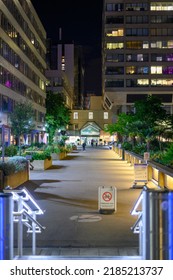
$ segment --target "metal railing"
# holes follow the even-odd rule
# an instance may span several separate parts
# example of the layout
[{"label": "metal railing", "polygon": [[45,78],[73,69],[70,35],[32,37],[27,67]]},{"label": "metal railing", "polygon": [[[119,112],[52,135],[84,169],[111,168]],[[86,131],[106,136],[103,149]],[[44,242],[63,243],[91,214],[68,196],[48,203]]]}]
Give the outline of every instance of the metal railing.
[{"label": "metal railing", "polygon": [[[26,188],[24,188],[20,190],[12,190],[9,188],[4,190],[5,193],[11,193],[13,197],[13,222],[18,224],[17,225],[17,231],[18,255],[19,257],[23,256],[23,225],[27,227],[27,233],[31,233],[32,235],[32,254],[35,255],[36,253],[36,234],[41,232],[46,228],[40,224],[37,220],[37,215],[41,215],[45,213],[42,210],[33,198]],[[14,257],[14,248],[10,248],[12,249],[12,254]]]},{"label": "metal railing", "polygon": [[133,232],[139,234],[139,250],[140,254],[143,259],[152,260],[173,260],[173,224],[172,220],[173,214],[173,191],[164,190],[162,189],[158,190],[154,189],[148,189],[144,187],[131,211],[131,215],[135,215],[138,216],[137,220],[131,228]]},{"label": "metal railing", "polygon": [[131,211],[130,214],[138,217],[137,218],[137,219],[133,226],[132,225],[131,229],[135,234],[139,234],[139,255],[143,256],[142,239],[142,231],[143,233],[142,228],[143,225],[142,220],[142,204],[143,196],[143,192],[141,192]]}]

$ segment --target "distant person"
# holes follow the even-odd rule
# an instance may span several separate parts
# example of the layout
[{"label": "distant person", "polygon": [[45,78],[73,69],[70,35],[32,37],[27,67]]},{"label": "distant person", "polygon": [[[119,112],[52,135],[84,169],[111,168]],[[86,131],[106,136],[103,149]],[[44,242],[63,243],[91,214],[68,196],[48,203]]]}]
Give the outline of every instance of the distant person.
[{"label": "distant person", "polygon": [[92,148],[93,146],[93,144],[94,142],[92,138],[91,143]]},{"label": "distant person", "polygon": [[97,139],[96,142],[96,148],[98,144],[98,143]]},{"label": "distant person", "polygon": [[86,145],[86,143],[84,141],[82,145],[83,151],[85,151]]}]

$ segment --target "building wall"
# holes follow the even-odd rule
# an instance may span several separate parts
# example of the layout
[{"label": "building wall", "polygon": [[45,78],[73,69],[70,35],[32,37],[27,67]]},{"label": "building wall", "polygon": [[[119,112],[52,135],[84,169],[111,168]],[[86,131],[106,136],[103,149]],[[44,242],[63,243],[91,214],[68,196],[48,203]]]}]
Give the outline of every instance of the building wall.
[{"label": "building wall", "polygon": [[[46,112],[45,104],[46,92],[45,86],[46,78],[44,74],[46,67],[46,61],[45,57],[46,53],[46,33],[42,25],[30,0],[26,1],[20,0],[0,0],[0,63],[0,110],[1,114],[5,115],[13,110],[16,102],[28,100],[32,103],[35,110],[36,124],[36,128],[39,132],[43,130],[44,122],[44,116]],[[3,118],[3,123],[7,125],[7,118]]]},{"label": "building wall", "polygon": [[105,108],[112,108],[117,114],[123,111],[127,112],[133,109],[133,105],[135,101],[143,98],[148,94],[155,94],[159,96],[168,111],[172,114],[173,102],[172,96],[173,90],[173,39],[173,2],[143,0],[145,1],[111,0],[104,0],[103,11],[103,61],[102,65],[103,97]]},{"label": "building wall", "polygon": [[[91,101],[90,103],[91,105],[90,109],[86,110],[72,110],[71,113],[71,118],[70,122],[71,124],[68,129],[68,135],[71,136],[75,136],[78,138],[82,137],[81,136],[81,130],[85,127],[92,125],[90,126],[95,126],[97,127],[99,131],[99,135],[98,135],[93,139],[95,139],[99,140],[100,138],[105,139],[107,140],[105,141],[110,141],[111,138],[109,134],[104,132],[104,129],[107,125],[112,123],[113,119],[113,114],[111,111],[105,110],[102,108],[100,104],[102,104],[101,99],[103,99],[99,96],[91,96]],[[92,134],[91,135],[87,134],[86,138],[93,138]]]}]

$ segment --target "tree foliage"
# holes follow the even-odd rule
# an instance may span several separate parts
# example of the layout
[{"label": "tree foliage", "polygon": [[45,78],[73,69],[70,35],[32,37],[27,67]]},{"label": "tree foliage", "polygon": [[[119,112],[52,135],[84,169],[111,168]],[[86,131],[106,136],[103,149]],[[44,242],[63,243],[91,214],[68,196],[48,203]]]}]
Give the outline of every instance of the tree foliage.
[{"label": "tree foliage", "polygon": [[16,136],[20,136],[26,133],[28,133],[33,129],[34,125],[34,111],[31,103],[26,102],[22,102],[20,103],[16,103],[15,107],[12,113],[11,112],[9,116],[10,118],[11,128],[14,135]]},{"label": "tree foliage", "polygon": [[13,134],[18,140],[19,148],[20,146],[20,136],[30,133],[33,128],[35,127],[34,120],[34,112],[32,104],[26,101],[27,102],[24,102],[16,103],[14,108],[13,112],[9,114],[10,123],[11,125],[11,129]]},{"label": "tree foliage", "polygon": [[125,141],[130,138],[132,142],[132,146],[135,146],[137,139],[139,144],[146,143],[147,150],[149,150],[151,141],[155,139],[159,139],[162,137],[171,136],[173,125],[173,118],[169,115],[167,113],[162,104],[160,99],[154,96],[149,95],[145,99],[135,102],[135,113],[127,114],[123,113],[119,115],[116,123],[108,126],[107,130],[110,134],[117,133],[123,136],[123,140]]},{"label": "tree foliage", "polygon": [[64,99],[62,95],[58,93],[52,93],[51,91],[47,93],[46,104],[47,113],[46,114],[47,131],[49,134],[49,142],[51,143],[53,142],[53,138],[57,129],[61,129],[67,126],[70,122],[70,113],[71,113],[70,109],[65,106],[65,104]]}]

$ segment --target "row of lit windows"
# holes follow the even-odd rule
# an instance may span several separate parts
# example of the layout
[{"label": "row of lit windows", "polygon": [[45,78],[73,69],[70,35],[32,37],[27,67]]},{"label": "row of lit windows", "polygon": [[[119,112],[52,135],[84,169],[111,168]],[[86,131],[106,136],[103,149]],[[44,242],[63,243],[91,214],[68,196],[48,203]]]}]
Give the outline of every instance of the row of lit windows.
[{"label": "row of lit windows", "polygon": [[20,80],[6,69],[4,67],[0,66],[0,84],[1,84],[10,89],[18,93],[40,105],[45,106],[45,99],[38,94],[29,87],[28,87]]},{"label": "row of lit windows", "polygon": [[[74,112],[73,114],[73,118],[74,120],[78,120],[79,118],[79,112]],[[94,119],[94,113],[92,112],[88,112],[88,119],[90,120]],[[109,116],[108,112],[103,112],[103,117],[104,119],[108,119],[109,117]]]},{"label": "row of lit windows", "polygon": [[62,77],[58,77],[54,78],[56,77],[51,77],[50,79],[46,81],[46,86],[49,87],[51,86],[56,87],[62,86],[63,82]]},{"label": "row of lit windows", "polygon": [[39,78],[41,77],[37,76],[35,72],[29,67],[27,63],[26,63],[10,48],[8,44],[6,44],[1,38],[0,40],[0,55],[9,62],[17,69],[27,77],[44,91],[44,82]]},{"label": "row of lit windows", "polygon": [[[145,11],[150,9],[152,11],[172,11],[173,9],[173,3],[171,2],[166,3],[162,2],[154,2],[149,5],[148,3],[126,3],[125,6],[125,10],[128,11]],[[106,11],[123,11],[124,9],[124,4],[122,3],[107,3],[106,6]]]},{"label": "row of lit windows", "polygon": [[[168,75],[173,74],[173,66],[150,66],[152,67],[144,66],[140,67],[134,66],[129,66],[125,68],[126,75],[127,74],[161,74]],[[110,66],[106,68],[105,74],[108,75],[123,75],[124,73],[124,67],[122,66],[112,67],[114,66]]]},{"label": "row of lit windows", "polygon": [[107,32],[106,35],[108,37],[121,37],[125,35],[128,36],[148,36],[150,33],[150,36],[172,36],[173,34],[173,29],[169,28],[150,28],[150,30],[147,28],[127,28],[124,33],[124,29],[115,29]]},{"label": "row of lit windows", "polygon": [[[3,0],[4,2],[4,3],[14,17],[15,19],[23,30],[26,35],[35,47],[36,49],[40,54],[43,58],[45,56],[44,52],[39,42],[32,31],[31,30],[28,25],[28,24],[23,18],[16,6],[14,2],[15,1],[7,0]],[[30,14],[30,11],[29,12]],[[45,45],[45,42],[44,43]]]},{"label": "row of lit windows", "polygon": [[165,48],[165,49],[169,48],[173,48],[173,40],[169,40],[171,41],[154,41],[150,42],[146,41],[128,41],[124,43],[123,42],[109,43],[106,44],[106,49],[124,49],[124,46],[127,49],[148,49],[149,47],[152,48],[156,48],[161,49]]},{"label": "row of lit windows", "polygon": [[[152,80],[146,79],[127,79],[126,82],[126,87],[147,87],[151,86],[152,87],[162,87],[160,86],[168,87],[173,86],[173,79],[150,79]],[[123,79],[119,79],[115,80],[108,80],[105,82],[105,86],[106,88],[119,87],[124,87],[125,85],[125,83]]]},{"label": "row of lit windows", "polygon": [[[25,41],[24,41],[20,35],[9,21],[4,14],[0,11],[0,25],[2,28],[7,34],[14,42],[24,53],[38,69],[43,73],[44,73],[44,69],[42,65],[37,58]],[[43,59],[45,59],[45,56],[43,56]]]}]

